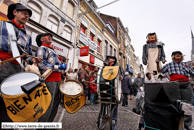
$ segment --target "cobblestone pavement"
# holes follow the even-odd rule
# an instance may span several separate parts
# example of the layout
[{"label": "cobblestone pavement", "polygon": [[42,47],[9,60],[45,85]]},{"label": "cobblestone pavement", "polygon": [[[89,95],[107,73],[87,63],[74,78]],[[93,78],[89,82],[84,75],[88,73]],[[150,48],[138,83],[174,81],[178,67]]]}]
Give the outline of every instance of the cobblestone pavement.
[{"label": "cobblestone pavement", "polygon": [[[57,114],[54,120],[54,122],[62,122],[62,129],[65,130],[97,130],[97,120],[100,109],[100,104],[99,104],[91,106],[89,105],[84,106],[79,110],[76,113],[72,114],[68,113],[65,109],[60,106]],[[137,130],[138,123],[139,119],[139,115],[136,114],[132,112],[132,108],[135,107],[135,100],[133,96],[133,100],[128,100],[129,104],[128,107],[123,107],[120,103],[119,106],[118,122],[117,125],[116,130]],[[106,123],[106,126],[104,130],[109,130],[109,123]],[[194,122],[192,124],[192,128],[194,128]],[[89,102],[87,99],[87,104],[89,104]],[[193,115],[193,119],[194,121],[194,116]]]},{"label": "cobblestone pavement", "polygon": [[[63,129],[68,130],[97,130],[97,120],[100,109],[100,104],[98,104],[91,106],[89,105],[83,106],[80,110],[73,114],[71,114],[66,111],[60,106],[56,117],[54,120],[54,122],[62,122],[62,125]],[[119,109],[117,126],[116,129],[119,130],[136,130],[138,125],[139,115],[135,114],[136,113],[131,112],[132,109],[135,105],[135,99],[131,100],[129,100],[129,104],[128,107],[123,107],[120,103],[119,105]],[[107,122],[104,130],[109,130],[109,123]],[[86,102],[89,104],[89,101]]]}]

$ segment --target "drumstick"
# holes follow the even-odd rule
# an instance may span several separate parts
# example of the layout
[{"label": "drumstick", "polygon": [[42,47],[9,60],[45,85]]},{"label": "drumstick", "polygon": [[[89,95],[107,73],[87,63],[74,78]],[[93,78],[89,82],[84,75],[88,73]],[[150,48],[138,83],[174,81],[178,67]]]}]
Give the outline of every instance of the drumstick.
[{"label": "drumstick", "polygon": [[52,69],[49,69],[45,71],[41,76],[42,77],[45,79],[47,79],[50,74],[52,73]]},{"label": "drumstick", "polygon": [[20,57],[22,57],[28,54],[22,54],[22,55],[8,59],[8,60],[1,61],[1,64],[6,63],[6,62],[14,60]]},{"label": "drumstick", "polygon": [[68,51],[65,63],[66,65],[67,63],[69,52],[69,48]]},{"label": "drumstick", "polygon": [[[14,60],[20,57],[22,57],[26,56],[31,57],[37,59],[39,58],[26,54],[22,54],[22,55],[8,59],[8,60],[1,61],[1,64]],[[44,61],[44,60],[43,59],[43,61]]]}]

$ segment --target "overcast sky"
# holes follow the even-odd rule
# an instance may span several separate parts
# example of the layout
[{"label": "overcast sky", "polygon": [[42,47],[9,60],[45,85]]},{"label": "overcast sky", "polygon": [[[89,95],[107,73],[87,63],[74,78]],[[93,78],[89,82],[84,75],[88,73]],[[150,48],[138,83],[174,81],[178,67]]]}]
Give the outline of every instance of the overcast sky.
[{"label": "overcast sky", "polygon": [[[171,55],[172,51],[179,50],[185,55],[185,61],[191,61],[191,48],[192,46],[190,26],[194,29],[194,0],[119,0],[119,1],[98,10],[102,13],[111,15],[120,18],[125,27],[129,27],[129,35],[131,38],[131,43],[135,49],[135,53],[140,59],[140,63],[142,63],[142,48],[145,43],[146,39],[146,35],[151,32],[156,32],[160,41],[166,44],[164,48],[165,51],[167,62],[171,62]],[[115,0],[94,0],[98,7],[99,7]]]}]

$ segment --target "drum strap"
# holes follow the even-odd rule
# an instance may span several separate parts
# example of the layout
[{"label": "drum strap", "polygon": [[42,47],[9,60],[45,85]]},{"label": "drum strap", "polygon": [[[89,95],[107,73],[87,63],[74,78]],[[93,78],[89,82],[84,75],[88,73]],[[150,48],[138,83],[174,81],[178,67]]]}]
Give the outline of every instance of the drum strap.
[{"label": "drum strap", "polygon": [[[17,45],[17,39],[15,34],[15,30],[12,24],[7,22],[6,23],[5,21],[8,32],[9,36],[9,42],[12,44],[10,45],[11,47],[13,57],[19,56],[20,55]],[[21,59],[19,58],[16,59],[18,62],[22,67],[23,69],[23,65],[21,63]]]}]

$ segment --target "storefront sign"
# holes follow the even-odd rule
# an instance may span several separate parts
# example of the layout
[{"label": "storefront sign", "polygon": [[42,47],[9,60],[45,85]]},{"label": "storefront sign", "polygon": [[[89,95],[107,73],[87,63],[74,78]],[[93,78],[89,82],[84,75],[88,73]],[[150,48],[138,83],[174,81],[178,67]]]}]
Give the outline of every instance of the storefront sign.
[{"label": "storefront sign", "polygon": [[101,54],[100,53],[100,47],[101,46],[97,45],[97,53]]},{"label": "storefront sign", "polygon": [[65,57],[67,56],[68,48],[65,47],[55,42],[51,42],[53,43],[51,44],[53,48],[57,54]]},{"label": "storefront sign", "polygon": [[89,39],[91,38],[89,38],[82,32],[80,32],[80,40],[79,38],[80,42],[82,42],[85,46],[89,46],[89,50],[90,49],[95,52],[97,52],[97,43],[94,42]]},{"label": "storefront sign", "polygon": [[88,56],[89,54],[89,46],[84,46],[86,47],[81,47],[80,50],[80,56]]},{"label": "storefront sign", "polygon": [[91,55],[90,56],[90,63],[94,64],[95,62],[95,57]]}]

